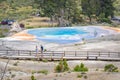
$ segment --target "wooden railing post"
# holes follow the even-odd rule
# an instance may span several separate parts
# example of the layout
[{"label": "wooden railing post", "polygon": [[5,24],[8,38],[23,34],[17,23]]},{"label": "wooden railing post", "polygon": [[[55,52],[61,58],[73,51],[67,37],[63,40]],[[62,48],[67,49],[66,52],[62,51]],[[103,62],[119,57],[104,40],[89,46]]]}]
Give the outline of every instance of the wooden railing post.
[{"label": "wooden railing post", "polygon": [[64,58],[65,56],[65,50],[64,52]]},{"label": "wooden railing post", "polygon": [[108,57],[110,57],[110,52],[108,52]]},{"label": "wooden railing post", "polygon": [[65,50],[63,54],[62,52],[61,58],[63,61],[63,57],[65,56]]},{"label": "wooden railing post", "polygon": [[54,61],[53,57],[54,55],[54,51],[53,51],[50,53],[51,61]]},{"label": "wooden railing post", "polygon": [[96,60],[98,59],[97,55],[96,58],[95,56]]},{"label": "wooden railing post", "polygon": [[54,56],[54,51],[52,51],[52,55]]},{"label": "wooden railing post", "polygon": [[29,51],[30,57],[32,55],[31,51]]},{"label": "wooden railing post", "polygon": [[98,52],[99,54],[99,58],[101,54],[100,53],[100,52]]},{"label": "wooden railing post", "polygon": [[8,49],[6,52],[7,56],[8,54]]},{"label": "wooden railing post", "polygon": [[20,51],[18,49],[18,56],[20,56]]},{"label": "wooden railing post", "polygon": [[87,50],[87,59],[89,59],[89,52]]},{"label": "wooden railing post", "polygon": [[77,55],[75,50],[75,52],[75,58]]},{"label": "wooden railing post", "polygon": [[118,57],[120,57],[120,52],[118,52]]}]

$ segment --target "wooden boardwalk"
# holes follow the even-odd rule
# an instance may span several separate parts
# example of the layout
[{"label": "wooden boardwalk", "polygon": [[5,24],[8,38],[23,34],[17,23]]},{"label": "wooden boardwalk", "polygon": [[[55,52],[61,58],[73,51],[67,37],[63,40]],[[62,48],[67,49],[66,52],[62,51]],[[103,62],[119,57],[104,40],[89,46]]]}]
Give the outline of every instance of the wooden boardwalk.
[{"label": "wooden boardwalk", "polygon": [[25,50],[0,50],[0,57],[3,58],[18,59],[31,59],[40,60],[44,59],[51,60],[59,60],[63,59],[70,60],[110,60],[115,61],[113,60],[117,61],[120,61],[120,52],[108,52],[102,51],[104,52],[100,51],[46,51],[42,53],[38,52],[40,53],[36,53],[35,51]]}]

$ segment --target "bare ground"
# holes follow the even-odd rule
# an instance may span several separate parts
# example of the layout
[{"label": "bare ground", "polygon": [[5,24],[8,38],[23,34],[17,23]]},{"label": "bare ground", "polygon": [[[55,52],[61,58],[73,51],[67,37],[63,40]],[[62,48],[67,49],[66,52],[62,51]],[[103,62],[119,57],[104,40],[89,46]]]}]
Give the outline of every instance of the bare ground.
[{"label": "bare ground", "polygon": [[[112,73],[104,72],[104,66],[107,64],[113,64],[119,68],[120,71],[120,62],[108,61],[85,61],[79,60],[71,61],[67,61],[70,68],[70,71],[65,72],[61,73],[55,73],[54,69],[55,67],[58,63],[57,61],[55,62],[46,62],[36,61],[20,60],[10,60],[9,65],[8,65],[5,77],[5,80],[9,80],[7,79],[14,80],[31,80],[32,71],[33,72],[37,72],[33,74],[37,80],[119,80],[120,78],[119,74],[120,75],[119,71],[118,73]],[[82,74],[79,72],[74,72],[72,71],[75,66],[75,65],[79,64],[78,65],[81,63],[84,63],[87,68],[88,66],[89,71],[84,74]],[[4,67],[6,64],[7,60],[5,59],[0,59],[0,66],[3,70],[4,68]],[[45,70],[49,72],[47,74],[41,73],[36,73],[39,71],[43,71],[41,70]],[[78,77],[78,75],[82,75],[82,78]],[[17,63],[17,65],[14,64]]]}]

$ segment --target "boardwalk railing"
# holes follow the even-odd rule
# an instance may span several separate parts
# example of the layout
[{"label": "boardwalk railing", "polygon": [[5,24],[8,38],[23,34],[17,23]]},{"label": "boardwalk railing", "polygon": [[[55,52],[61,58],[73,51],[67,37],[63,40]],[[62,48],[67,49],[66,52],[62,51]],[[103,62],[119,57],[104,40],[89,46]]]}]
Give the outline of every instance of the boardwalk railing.
[{"label": "boardwalk railing", "polygon": [[97,51],[46,51],[42,53],[40,52],[36,53],[35,51],[25,50],[0,50],[0,57],[3,58],[19,59],[42,59],[57,60],[63,59],[72,60],[83,60],[81,59],[90,60],[116,60],[120,61],[120,52],[113,52]]}]

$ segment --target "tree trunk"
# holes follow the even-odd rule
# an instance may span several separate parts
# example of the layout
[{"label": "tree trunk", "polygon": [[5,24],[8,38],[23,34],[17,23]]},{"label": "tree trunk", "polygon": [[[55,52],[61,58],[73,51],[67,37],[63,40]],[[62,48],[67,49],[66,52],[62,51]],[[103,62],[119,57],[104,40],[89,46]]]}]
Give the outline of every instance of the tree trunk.
[{"label": "tree trunk", "polygon": [[60,17],[58,20],[60,28],[61,27],[65,27],[65,23],[63,17]]},{"label": "tree trunk", "polygon": [[60,15],[59,13],[60,17],[58,19],[59,26],[61,27],[65,27],[66,25],[64,17],[65,13],[64,15],[64,9],[60,9]]},{"label": "tree trunk", "polygon": [[90,24],[92,20],[92,19],[90,15],[88,16],[89,18]]}]

